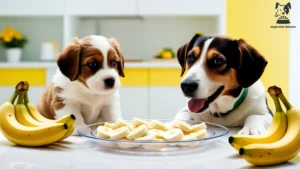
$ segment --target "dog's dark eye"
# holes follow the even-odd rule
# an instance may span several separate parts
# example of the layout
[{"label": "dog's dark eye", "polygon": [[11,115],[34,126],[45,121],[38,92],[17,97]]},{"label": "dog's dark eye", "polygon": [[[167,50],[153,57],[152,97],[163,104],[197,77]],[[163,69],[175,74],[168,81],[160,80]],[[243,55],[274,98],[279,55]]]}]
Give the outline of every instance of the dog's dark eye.
[{"label": "dog's dark eye", "polygon": [[113,60],[111,64],[112,64],[112,68],[113,67],[117,66],[117,61]]},{"label": "dog's dark eye", "polygon": [[213,64],[217,67],[218,67],[224,64],[225,62],[222,58],[216,57],[213,59]]},{"label": "dog's dark eye", "polygon": [[96,72],[98,70],[99,66],[100,65],[96,62],[90,62],[89,64],[88,62],[88,67],[94,72]]},{"label": "dog's dark eye", "polygon": [[195,62],[196,58],[194,55],[189,55],[188,54],[187,59],[188,64],[193,64]]}]

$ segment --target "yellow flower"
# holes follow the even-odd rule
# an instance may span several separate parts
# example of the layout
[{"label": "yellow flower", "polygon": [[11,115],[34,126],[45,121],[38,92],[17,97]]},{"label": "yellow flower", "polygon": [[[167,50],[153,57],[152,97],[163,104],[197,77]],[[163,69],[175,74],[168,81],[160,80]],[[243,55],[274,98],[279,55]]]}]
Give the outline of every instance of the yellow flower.
[{"label": "yellow flower", "polygon": [[157,54],[159,56],[161,56],[163,52],[163,50],[159,50]]},{"label": "yellow flower", "polygon": [[4,36],[5,35],[9,33],[12,29],[9,27],[5,27],[3,31]]},{"label": "yellow flower", "polygon": [[204,32],[200,31],[196,33],[199,35],[203,35],[203,33]]},{"label": "yellow flower", "polygon": [[3,38],[4,42],[11,42],[12,41],[12,37],[10,36],[8,36],[4,35]]},{"label": "yellow flower", "polygon": [[17,40],[18,38],[18,40],[22,39],[22,34],[18,31],[16,29],[15,34],[16,35],[14,35]]},{"label": "yellow flower", "polygon": [[3,37],[3,33],[0,33],[0,39],[4,38]]},{"label": "yellow flower", "polygon": [[168,59],[172,58],[172,53],[169,51],[163,51],[162,56],[161,54],[162,58]]},{"label": "yellow flower", "polygon": [[14,37],[15,33],[14,30],[10,30],[7,32],[7,36]]}]

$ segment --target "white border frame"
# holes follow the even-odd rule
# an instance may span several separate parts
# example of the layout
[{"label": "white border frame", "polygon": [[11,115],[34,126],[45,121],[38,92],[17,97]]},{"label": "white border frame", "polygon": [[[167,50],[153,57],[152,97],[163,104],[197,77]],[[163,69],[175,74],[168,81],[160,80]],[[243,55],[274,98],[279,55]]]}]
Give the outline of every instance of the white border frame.
[{"label": "white border frame", "polygon": [[[289,97],[292,104],[296,107],[300,107],[300,98],[298,98],[300,95],[300,39],[300,1],[298,0],[291,0],[291,5],[292,7],[290,17],[291,15],[291,26],[296,26],[296,28],[290,28],[290,49],[289,68]],[[286,57],[282,56],[284,60],[284,58]]]}]

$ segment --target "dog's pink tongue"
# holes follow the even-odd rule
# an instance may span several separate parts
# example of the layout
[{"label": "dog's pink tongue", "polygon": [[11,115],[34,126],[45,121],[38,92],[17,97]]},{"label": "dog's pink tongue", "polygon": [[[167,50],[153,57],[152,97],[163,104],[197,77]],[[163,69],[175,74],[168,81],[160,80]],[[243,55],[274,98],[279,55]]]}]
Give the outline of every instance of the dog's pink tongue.
[{"label": "dog's pink tongue", "polygon": [[204,104],[207,99],[190,99],[188,102],[188,107],[190,111],[195,113],[199,111],[204,105]]}]

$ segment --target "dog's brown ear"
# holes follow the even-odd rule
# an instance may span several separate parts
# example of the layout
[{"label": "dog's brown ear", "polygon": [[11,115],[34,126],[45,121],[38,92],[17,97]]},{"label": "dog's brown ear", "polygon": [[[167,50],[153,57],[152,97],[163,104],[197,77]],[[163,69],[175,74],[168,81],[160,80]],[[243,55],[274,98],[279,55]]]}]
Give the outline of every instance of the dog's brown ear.
[{"label": "dog's brown ear", "polygon": [[237,41],[239,49],[240,49],[240,63],[239,67],[237,71],[237,80],[240,86],[246,88],[250,86],[254,83],[260,78],[263,73],[268,62],[266,60],[259,52],[247,43],[242,39]]},{"label": "dog's brown ear", "polygon": [[119,56],[120,60],[117,64],[117,67],[119,76],[124,77],[125,77],[124,70],[124,57],[122,52],[121,51],[120,46],[116,39],[114,38],[110,38],[109,41],[114,48],[117,52]]},{"label": "dog's brown ear", "polygon": [[180,47],[177,51],[177,57],[178,61],[180,64],[182,69],[181,72],[181,76],[183,75],[186,69],[186,58],[187,48],[189,43],[186,44]]},{"label": "dog's brown ear", "polygon": [[195,42],[198,38],[198,37],[202,36],[199,34],[195,34],[194,36],[189,43],[187,43],[179,48],[177,51],[177,57],[178,61],[180,64],[182,68],[181,75],[181,77],[184,73],[186,69],[186,59],[188,51],[191,50]]},{"label": "dog's brown ear", "polygon": [[79,40],[76,36],[71,42],[63,51],[59,56],[58,54],[57,63],[57,64],[59,68],[63,75],[64,75],[70,79],[72,81],[76,80],[78,78],[80,71],[80,57],[81,47],[79,41]]}]

